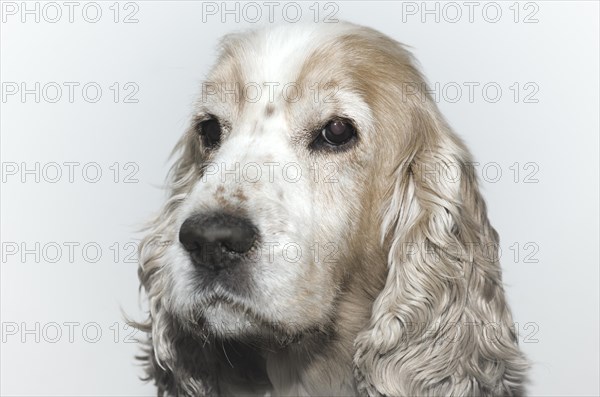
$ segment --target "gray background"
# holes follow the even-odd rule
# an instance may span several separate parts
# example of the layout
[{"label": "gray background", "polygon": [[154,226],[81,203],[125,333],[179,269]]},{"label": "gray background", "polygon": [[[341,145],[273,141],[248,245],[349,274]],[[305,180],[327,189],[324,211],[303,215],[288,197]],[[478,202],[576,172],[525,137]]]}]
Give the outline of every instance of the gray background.
[{"label": "gray background", "polygon": [[[204,15],[200,2],[145,2],[118,3],[119,19],[116,23],[113,2],[98,2],[102,15],[95,24],[83,18],[95,19],[95,5],[80,1],[70,23],[67,7],[58,2],[63,15],[56,23],[56,9],[37,2],[41,20],[10,7],[21,3],[2,3],[1,52],[1,160],[3,164],[1,207],[2,258],[1,271],[1,394],[6,395],[150,395],[154,389],[138,380],[141,370],[134,361],[136,334],[126,327],[121,310],[140,320],[145,306],[139,301],[135,259],[129,256],[140,236],[135,231],[161,205],[168,153],[185,128],[201,81],[213,61],[218,37],[234,30],[269,23],[266,6],[259,22],[251,23],[255,10],[240,8],[239,24],[233,15]],[[598,163],[599,55],[597,2],[477,2],[470,22],[469,9],[464,3],[425,3],[433,14],[423,14],[423,2],[354,2],[319,3],[320,19],[332,11],[336,17],[371,26],[411,46],[432,86],[438,85],[439,106],[457,132],[465,139],[475,156],[492,223],[500,233],[505,284],[522,347],[533,363],[531,395],[598,395],[599,351]],[[87,102],[80,90],[89,81],[101,86],[102,95],[96,103]],[[40,98],[8,94],[15,87],[34,88],[40,82]],[[304,22],[315,18],[310,3],[300,4]],[[63,87],[61,100],[51,104],[54,94],[52,81]],[[280,4],[274,12],[274,22],[287,24]],[[137,86],[136,103],[125,103],[124,96]],[[78,83],[71,104],[65,82]],[[76,162],[71,182],[65,162]],[[114,102],[114,82],[119,82],[120,97]],[[124,23],[123,18],[133,12],[136,23]],[[467,84],[479,83],[470,99]],[[103,174],[97,183],[92,182],[98,168]],[[503,92],[494,103],[495,87]],[[288,9],[287,20],[294,18],[293,9]]]}]

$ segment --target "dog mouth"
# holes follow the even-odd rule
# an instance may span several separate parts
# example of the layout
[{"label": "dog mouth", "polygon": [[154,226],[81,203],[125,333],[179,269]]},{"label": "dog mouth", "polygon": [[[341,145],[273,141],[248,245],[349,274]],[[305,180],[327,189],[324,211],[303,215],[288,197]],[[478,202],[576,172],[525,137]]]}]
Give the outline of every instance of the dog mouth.
[{"label": "dog mouth", "polygon": [[292,344],[300,343],[305,340],[317,338],[323,339],[330,338],[333,334],[331,326],[317,325],[307,328],[301,327],[297,324],[284,323],[266,319],[250,307],[230,297],[221,295],[213,295],[203,306],[201,318],[198,322],[201,335],[207,340],[237,340],[253,346],[272,349],[283,348]]},{"label": "dog mouth", "polygon": [[207,325],[212,327],[222,325],[227,325],[236,324],[255,327],[266,322],[264,318],[253,308],[242,299],[237,297],[221,288],[217,288],[204,296],[199,303],[199,312],[201,319],[200,323],[205,326]]},{"label": "dog mouth", "polygon": [[208,297],[203,300],[202,306],[207,309],[210,308],[221,308],[225,309],[224,306],[226,307],[245,314],[251,314],[251,309],[240,300],[235,298],[230,294],[225,293],[221,291],[215,291],[210,293]]}]

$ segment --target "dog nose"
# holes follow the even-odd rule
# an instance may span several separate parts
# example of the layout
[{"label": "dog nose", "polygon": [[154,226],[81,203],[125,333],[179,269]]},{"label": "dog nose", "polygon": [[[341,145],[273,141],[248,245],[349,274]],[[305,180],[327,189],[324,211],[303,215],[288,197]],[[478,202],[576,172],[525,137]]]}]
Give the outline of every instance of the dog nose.
[{"label": "dog nose", "polygon": [[192,216],[184,221],[179,232],[179,240],[184,247],[191,255],[193,262],[198,266],[214,268],[221,268],[226,267],[239,261],[239,255],[246,253],[250,250],[257,238],[257,229],[248,219],[227,214],[218,213],[209,215],[201,214]]}]

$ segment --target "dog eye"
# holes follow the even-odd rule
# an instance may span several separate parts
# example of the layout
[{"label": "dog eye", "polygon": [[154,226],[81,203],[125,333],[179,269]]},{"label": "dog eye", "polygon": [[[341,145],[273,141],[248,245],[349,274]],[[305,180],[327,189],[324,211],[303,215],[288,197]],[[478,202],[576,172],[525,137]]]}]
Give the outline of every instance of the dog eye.
[{"label": "dog eye", "polygon": [[219,143],[221,136],[222,131],[221,126],[218,120],[214,119],[209,119],[204,121],[199,124],[199,132],[203,139],[205,146],[210,147],[214,147]]},{"label": "dog eye", "polygon": [[339,146],[344,144],[348,142],[355,136],[356,132],[355,128],[350,122],[343,120],[332,120],[325,126],[321,132],[321,135],[326,143],[335,146]]}]

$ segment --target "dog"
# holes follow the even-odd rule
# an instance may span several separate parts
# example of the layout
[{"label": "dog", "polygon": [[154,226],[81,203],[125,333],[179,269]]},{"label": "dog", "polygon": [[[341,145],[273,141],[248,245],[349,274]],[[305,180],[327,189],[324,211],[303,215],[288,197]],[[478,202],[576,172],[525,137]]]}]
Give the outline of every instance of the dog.
[{"label": "dog", "polygon": [[371,28],[345,23],[275,26],[224,36],[218,58],[203,87],[189,127],[174,149],[175,160],[169,176],[169,199],[149,226],[140,245],[139,279],[148,298],[149,318],[136,326],[148,334],[143,356],[148,378],[157,384],[158,395],[367,396],[515,396],[524,395],[528,362],[520,350],[502,285],[497,233],[490,224],[469,152],[439,112],[412,57],[404,46]]}]

